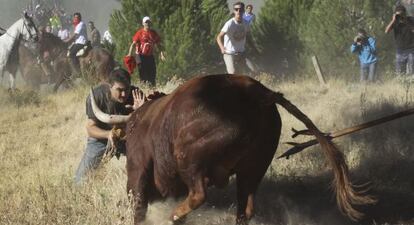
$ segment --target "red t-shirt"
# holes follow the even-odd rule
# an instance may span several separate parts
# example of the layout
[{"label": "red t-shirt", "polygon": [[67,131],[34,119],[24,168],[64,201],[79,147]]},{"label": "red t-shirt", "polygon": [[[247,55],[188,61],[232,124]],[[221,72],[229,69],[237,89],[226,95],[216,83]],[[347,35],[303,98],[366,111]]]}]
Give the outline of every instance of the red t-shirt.
[{"label": "red t-shirt", "polygon": [[152,55],[153,51],[154,45],[160,43],[160,36],[153,30],[149,30],[147,31],[143,28],[136,32],[133,38],[133,41],[137,43],[136,46],[136,53],[143,55]]}]

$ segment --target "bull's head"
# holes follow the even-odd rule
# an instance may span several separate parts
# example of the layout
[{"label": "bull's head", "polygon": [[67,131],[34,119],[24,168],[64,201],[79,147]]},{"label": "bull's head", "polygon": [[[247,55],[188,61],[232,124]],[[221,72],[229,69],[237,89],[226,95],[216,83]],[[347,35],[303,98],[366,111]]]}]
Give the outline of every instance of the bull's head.
[{"label": "bull's head", "polygon": [[[113,125],[126,123],[129,119],[131,115],[112,115],[104,113],[97,105],[93,94],[93,90],[91,88],[90,95],[92,108],[93,112],[97,119],[104,123]],[[156,91],[145,97],[145,101],[148,101],[157,99],[162,97],[166,95],[167,94],[160,92]]]},{"label": "bull's head", "polygon": [[102,112],[102,111],[97,105],[94,96],[93,91],[91,88],[90,94],[92,109],[94,114],[98,120],[104,123],[113,125],[126,123],[130,117],[130,115],[112,115]]}]

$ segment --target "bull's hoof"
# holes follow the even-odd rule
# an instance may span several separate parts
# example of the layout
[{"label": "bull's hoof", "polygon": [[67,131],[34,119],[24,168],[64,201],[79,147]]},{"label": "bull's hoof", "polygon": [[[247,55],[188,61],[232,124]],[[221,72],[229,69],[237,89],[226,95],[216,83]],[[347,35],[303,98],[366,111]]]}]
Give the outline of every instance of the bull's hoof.
[{"label": "bull's hoof", "polygon": [[173,215],[171,219],[172,219],[171,224],[176,225],[180,225],[185,224],[186,217],[185,216],[181,217],[176,216],[178,215]]},{"label": "bull's hoof", "polygon": [[240,217],[242,218],[237,218],[236,221],[236,225],[247,225],[249,224],[249,220],[245,217]]}]

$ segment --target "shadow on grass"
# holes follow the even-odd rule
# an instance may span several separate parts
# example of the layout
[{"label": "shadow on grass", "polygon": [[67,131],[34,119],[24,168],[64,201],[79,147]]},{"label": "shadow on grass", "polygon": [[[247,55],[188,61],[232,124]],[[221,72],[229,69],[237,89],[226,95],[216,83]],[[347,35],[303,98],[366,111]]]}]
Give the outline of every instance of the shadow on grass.
[{"label": "shadow on grass", "polygon": [[[298,224],[321,225],[350,225],[359,224],[363,225],[380,224],[414,224],[414,195],[374,189],[369,193],[376,196],[379,200],[378,204],[371,206],[366,206],[358,208],[366,215],[364,219],[358,222],[353,222],[339,212],[335,200],[333,193],[330,189],[330,178],[326,177],[304,178],[294,180],[290,178],[264,179],[261,184],[257,193],[255,204],[256,215],[251,224],[268,224],[283,225],[290,224],[294,225]],[[212,206],[220,210],[227,210],[233,207],[232,212],[235,216],[236,200],[236,191],[235,182],[232,182],[226,189],[222,190],[211,188],[208,193],[208,199],[206,204]]]},{"label": "shadow on grass", "polygon": [[[327,225],[352,225],[356,224],[367,225],[375,224],[382,225],[388,224],[414,225],[414,140],[414,115],[399,119],[350,135],[342,143],[344,149],[348,146],[359,145],[358,160],[358,167],[352,170],[352,177],[356,184],[370,181],[371,190],[368,192],[379,200],[376,205],[358,207],[366,215],[364,219],[358,222],[353,222],[340,213],[336,205],[334,194],[330,188],[331,174],[318,177],[303,177],[299,178],[283,177],[264,179],[257,193],[255,204],[257,214],[252,224],[267,224],[284,225],[288,224]],[[342,115],[353,125],[362,123],[405,110],[405,108],[393,106],[392,101],[383,100],[365,107],[362,115]],[[236,189],[233,181],[230,186],[224,190],[210,189],[207,204],[212,205],[222,210],[227,210],[231,207],[234,216],[236,205]],[[349,152],[356,149],[348,149]]]}]

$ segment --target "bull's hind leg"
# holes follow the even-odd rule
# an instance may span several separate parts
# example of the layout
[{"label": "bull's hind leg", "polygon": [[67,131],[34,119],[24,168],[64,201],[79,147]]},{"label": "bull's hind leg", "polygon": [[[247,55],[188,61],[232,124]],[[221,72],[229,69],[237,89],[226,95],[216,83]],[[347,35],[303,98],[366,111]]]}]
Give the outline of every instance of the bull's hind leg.
[{"label": "bull's hind leg", "polygon": [[237,212],[236,225],[247,225],[249,221],[254,215],[254,201],[255,193],[259,184],[264,173],[259,178],[257,174],[238,173],[237,176]]},{"label": "bull's hind leg", "polygon": [[188,179],[192,181],[190,181],[186,182],[187,186],[188,186],[189,192],[187,198],[175,208],[171,217],[173,217],[171,219],[175,222],[177,222],[184,217],[193,210],[197,208],[204,203],[206,197],[205,182],[206,181],[202,175],[198,175],[198,176],[191,178]]},{"label": "bull's hind leg", "polygon": [[270,150],[265,152],[261,149],[259,155],[258,151],[253,151],[257,154],[249,156],[251,157],[246,157],[246,161],[242,160],[238,169],[236,173],[237,189],[237,212],[236,225],[244,225],[248,224],[250,219],[254,216],[254,199],[256,191],[262,179],[265,174],[270,163],[273,157],[274,150]]}]

